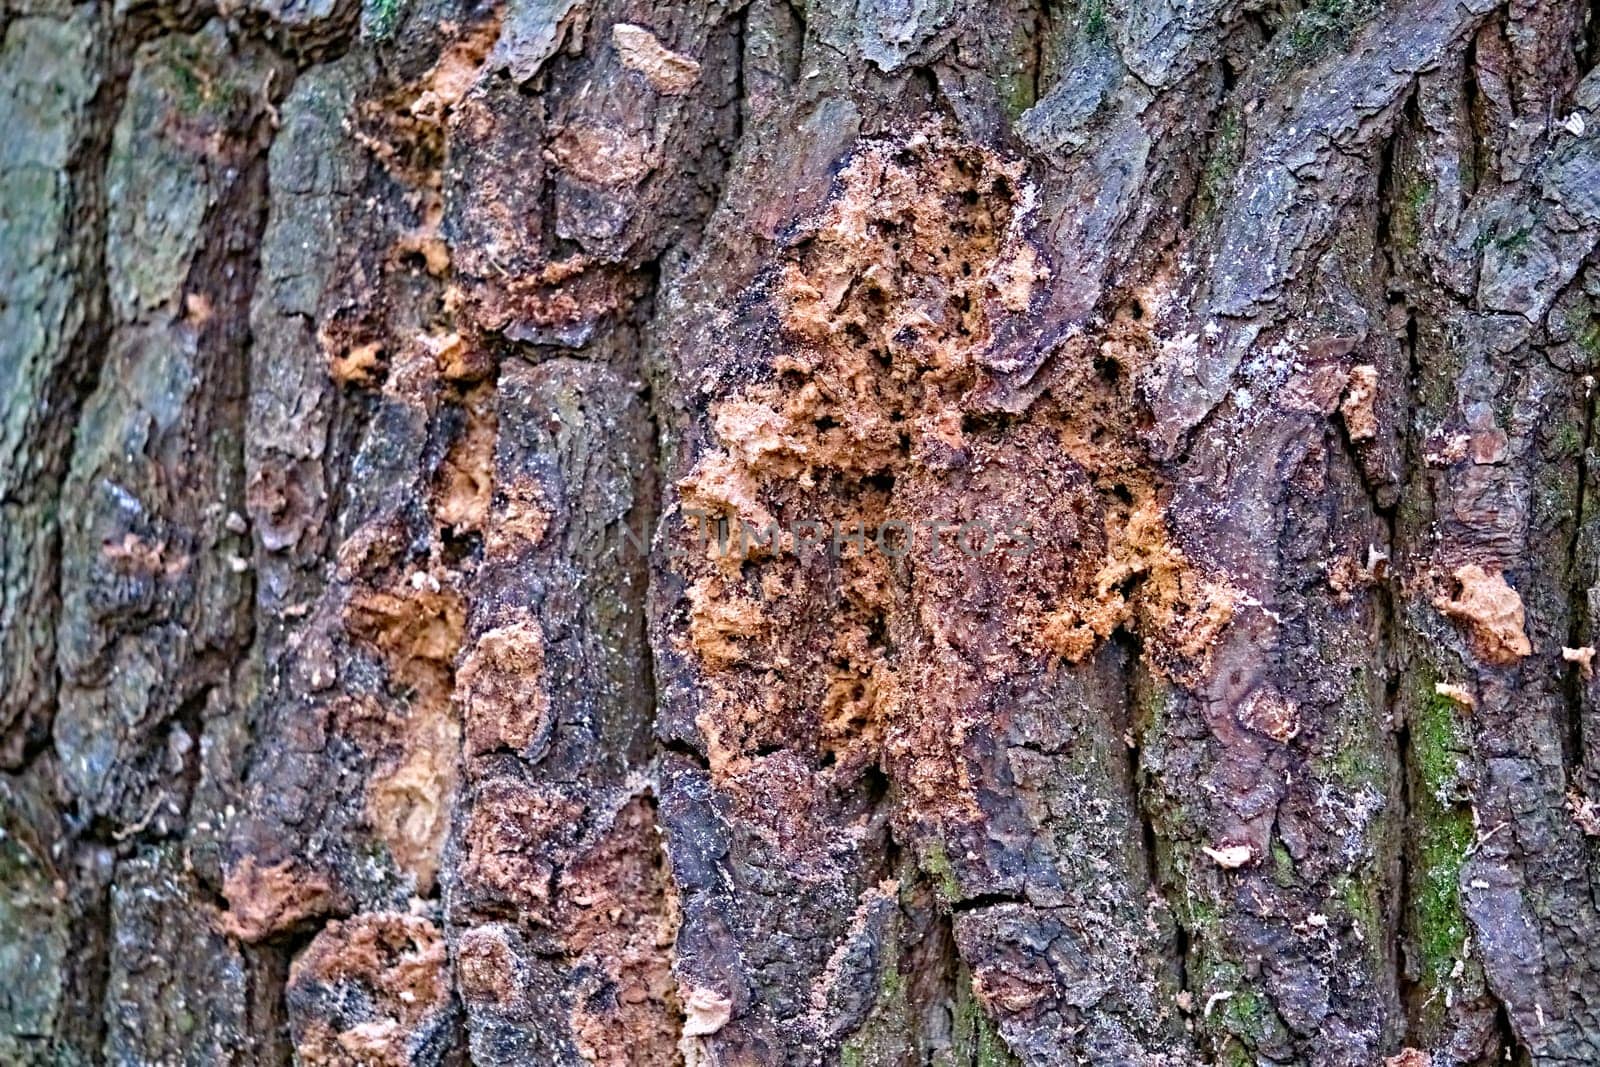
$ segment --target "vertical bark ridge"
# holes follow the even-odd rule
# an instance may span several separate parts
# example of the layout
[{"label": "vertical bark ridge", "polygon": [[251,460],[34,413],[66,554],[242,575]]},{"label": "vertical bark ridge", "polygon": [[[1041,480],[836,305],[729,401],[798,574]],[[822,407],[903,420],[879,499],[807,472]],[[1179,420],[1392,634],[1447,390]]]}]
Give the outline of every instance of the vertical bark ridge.
[{"label": "vertical bark ridge", "polygon": [[70,462],[75,414],[95,387],[110,317],[103,277],[106,226],[105,163],[126,77],[126,58],[101,37],[106,20],[96,8],[63,6],[5,12],[3,122],[17,143],[3,170],[5,208],[0,220],[6,275],[0,365],[7,400],[3,425],[4,474],[0,479],[5,531],[0,537],[0,637],[5,653],[0,671],[0,822],[3,829],[4,964],[15,979],[0,1033],[0,1054],[19,1062],[43,1062],[56,1054],[92,1054],[104,1029],[100,1010],[106,967],[108,857],[100,846],[80,847],[72,840],[76,826],[55,781],[57,763],[50,741],[58,685],[56,635],[62,588],[62,518],[56,498]]}]

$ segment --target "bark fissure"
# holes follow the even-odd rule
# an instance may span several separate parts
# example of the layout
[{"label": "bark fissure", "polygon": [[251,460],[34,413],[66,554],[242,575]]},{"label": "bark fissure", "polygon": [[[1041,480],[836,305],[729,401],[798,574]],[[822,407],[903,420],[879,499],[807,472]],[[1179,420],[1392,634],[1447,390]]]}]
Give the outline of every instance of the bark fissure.
[{"label": "bark fissure", "polygon": [[[1592,372],[1581,376],[1579,383],[1583,390],[1583,424],[1576,460],[1576,477],[1572,521],[1572,535],[1568,542],[1566,568],[1570,621],[1565,647],[1579,650],[1592,645],[1593,636],[1589,605],[1590,580],[1583,576],[1585,517],[1589,505],[1590,461],[1591,450],[1595,445],[1595,427],[1597,403],[1595,380]],[[1565,686],[1568,705],[1567,757],[1570,775],[1581,782],[1585,780],[1586,750],[1584,736],[1584,690],[1588,679],[1579,663],[1568,674]]]}]

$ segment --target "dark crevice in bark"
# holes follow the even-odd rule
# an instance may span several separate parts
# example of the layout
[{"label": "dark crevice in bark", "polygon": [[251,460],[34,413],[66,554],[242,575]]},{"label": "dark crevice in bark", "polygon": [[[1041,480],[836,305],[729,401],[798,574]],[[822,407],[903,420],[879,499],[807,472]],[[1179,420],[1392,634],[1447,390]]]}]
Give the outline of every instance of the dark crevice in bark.
[{"label": "dark crevice in bark", "polygon": [[1173,923],[1174,935],[1174,950],[1177,967],[1177,989],[1179,995],[1188,994],[1191,998],[1191,1004],[1195,992],[1190,967],[1190,961],[1193,948],[1191,931],[1174,915]]},{"label": "dark crevice in bark", "polygon": [[[237,344],[236,377],[223,372],[221,386],[225,399],[233,401],[228,421],[234,447],[225,459],[236,476],[241,495],[236,505],[241,516],[246,510],[246,447],[254,349],[250,312],[261,271],[260,245],[266,228],[269,206],[268,156],[275,131],[276,108],[293,88],[294,74],[290,72],[281,85],[267,85],[265,107],[248,135],[254,141],[228,196],[209,210],[202,230],[212,238],[195,258],[185,280],[185,292],[205,293],[218,278],[227,280],[228,311],[239,325],[239,337],[219,336],[213,343],[230,348]],[[218,685],[209,681],[180,705],[172,718],[189,736],[190,748],[185,754],[182,826],[192,829],[194,800],[201,785],[203,749],[208,701]],[[231,691],[239,681],[233,664],[249,662],[256,637],[256,575],[253,569],[244,574],[237,644],[223,654],[208,658],[206,668],[196,672],[200,678],[229,678]],[[276,54],[274,73],[289,66]],[[227,229],[219,235],[218,222]],[[204,887],[204,877],[195,880]]]},{"label": "dark crevice in bark", "polygon": [[[919,976],[927,984],[929,1001],[943,1004],[950,1030],[954,1031],[963,992],[960,988],[963,971],[963,964],[954,934],[952,913],[942,908],[933,908],[928,918],[928,929],[913,958],[915,963],[912,973]],[[932,882],[919,869],[913,875],[927,893],[934,893]]]},{"label": "dark crevice in bark", "polygon": [[[1398,803],[1400,840],[1393,862],[1394,882],[1389,903],[1395,926],[1387,932],[1393,949],[1396,991],[1403,1009],[1399,1022],[1405,1034],[1416,1020],[1417,981],[1413,976],[1408,935],[1413,909],[1415,872],[1412,863],[1414,816],[1411,735],[1402,702],[1404,667],[1402,651],[1402,593],[1392,578],[1377,585],[1375,601],[1379,615],[1379,648],[1375,661],[1384,674],[1384,720],[1393,728],[1395,740],[1389,772]],[[1395,135],[1386,142],[1384,153],[1384,179],[1379,182],[1380,223],[1379,244],[1385,267],[1384,289],[1389,299],[1405,303],[1406,319],[1402,342],[1403,396],[1400,445],[1403,479],[1428,481],[1418,434],[1418,390],[1422,373],[1418,343],[1417,309],[1411,303],[1409,277],[1395,258],[1391,227],[1396,195],[1393,155],[1405,130],[1417,128],[1420,117],[1417,92],[1410,93]],[[1391,559],[1404,560],[1398,502],[1393,508],[1378,511],[1388,530]],[[1399,499],[1415,489],[1402,480]],[[1347,449],[1351,448],[1347,432],[1340,432]]]},{"label": "dark crevice in bark", "polygon": [[1579,76],[1585,76],[1600,64],[1600,0],[1591,0],[1587,9],[1580,57]]},{"label": "dark crevice in bark", "polygon": [[[1397,160],[1407,131],[1422,128],[1418,85],[1414,82],[1401,106],[1395,129],[1382,145],[1377,183],[1377,225],[1374,241],[1381,260],[1378,266],[1381,273],[1377,291],[1386,305],[1381,309],[1386,313],[1403,306],[1405,319],[1400,345],[1406,371],[1405,418],[1400,429],[1403,450],[1411,445],[1415,413],[1413,387],[1417,365],[1417,316],[1403,271],[1403,264],[1397,260],[1396,206],[1404,195]],[[1379,486],[1372,484],[1345,421],[1340,419],[1340,435],[1353,466],[1359,473],[1375,516],[1385,524],[1390,555],[1397,555],[1399,502],[1405,491],[1404,484],[1391,484],[1391,500],[1385,505]],[[1423,469],[1411,464],[1409,455],[1400,479],[1408,472]]]},{"label": "dark crevice in bark", "polygon": [[182,4],[169,4],[164,2],[132,7],[121,15],[119,34],[127,43],[130,55],[141,45],[162,37],[192,34],[200,29],[219,12],[215,5],[205,4],[188,7]]},{"label": "dark crevice in bark", "polygon": [[[1224,123],[1229,109],[1228,94],[1231,89],[1230,79],[1223,75],[1224,88],[1217,101],[1217,106],[1207,117],[1207,123],[1197,143],[1197,151],[1193,161],[1192,170],[1196,177],[1178,208],[1179,229],[1180,233],[1194,233],[1202,221],[1202,201],[1207,218],[1214,216],[1217,206],[1212,200],[1219,190],[1208,188],[1207,174],[1221,172],[1217,162],[1224,145],[1225,131]],[[1225,70],[1228,64],[1224,60],[1219,63],[1219,69]]]},{"label": "dark crevice in bark", "polygon": [[1149,684],[1142,661],[1143,643],[1139,636],[1120,628],[1110,639],[1121,649],[1127,713],[1126,729],[1130,798],[1139,827],[1141,848],[1150,891],[1158,895],[1170,918],[1172,941],[1165,949],[1177,980],[1177,993],[1191,993],[1190,961],[1192,944],[1191,932],[1181,919],[1184,913],[1175,898],[1177,888],[1164,877],[1161,867],[1162,842],[1143,788],[1145,741],[1142,731],[1145,724],[1139,720],[1142,683]]},{"label": "dark crevice in bark", "polygon": [[[1162,885],[1159,869],[1158,858],[1159,843],[1153,820],[1143,805],[1139,803],[1135,792],[1133,800],[1136,815],[1140,823],[1142,851],[1146,869],[1151,885],[1159,889]],[[1140,765],[1141,749],[1139,743],[1136,741],[1128,746],[1128,760],[1130,779],[1137,786]]]},{"label": "dark crevice in bark", "polygon": [[710,764],[708,757],[692,744],[681,738],[657,738],[658,753],[676,755],[689,761],[701,770],[709,772]]},{"label": "dark crevice in bark", "polygon": [[[1589,455],[1593,446],[1597,398],[1593,376],[1585,375],[1583,380],[1584,396],[1584,419],[1580,446],[1578,450],[1572,533],[1567,545],[1565,581],[1568,592],[1568,623],[1567,648],[1584,648],[1590,641],[1588,586],[1580,570],[1584,563],[1583,542],[1586,509],[1588,505]],[[1585,742],[1583,731],[1585,677],[1576,664],[1568,664],[1562,682],[1567,708],[1565,743],[1565,761],[1571,778],[1583,779],[1585,768]]]},{"label": "dark crevice in bark", "polygon": [[1498,1045],[1494,1061],[1498,1063],[1511,1064],[1520,1067],[1531,1062],[1529,1055],[1517,1037],[1507,1008],[1504,1002],[1497,997],[1495,1001],[1496,1007],[1494,1018],[1495,1035]]},{"label": "dark crevice in bark", "polygon": [[258,951],[280,954],[285,961],[291,960],[309,945],[321,930],[327,920],[338,919],[340,915],[331,915],[324,919],[311,923],[295,927],[274,935],[257,946]]},{"label": "dark crevice in bark", "polygon": [[1417,90],[1415,84],[1400,106],[1400,117],[1393,132],[1381,145],[1376,183],[1377,201],[1375,247],[1383,259],[1385,290],[1392,291],[1397,265],[1394,260],[1394,207],[1397,195],[1397,177],[1396,159],[1404,131],[1418,124]]},{"label": "dark crevice in bark", "polygon": [[0,769],[0,774],[21,776],[30,770],[39,758],[54,751],[54,742],[51,732],[48,729],[26,737],[15,767]]},{"label": "dark crevice in bark", "polygon": [[949,903],[950,913],[957,915],[1003,905],[1021,905],[1029,903],[1023,894],[996,892],[990,892],[966,896]]},{"label": "dark crevice in bark", "polygon": [[287,1065],[292,1062],[292,1039],[284,1006],[283,990],[286,986],[293,954],[286,946],[266,944],[252,947],[249,966],[244,968],[246,1002],[250,1009],[252,1022],[260,1024],[257,1030],[262,1047],[258,1050],[263,1064]]},{"label": "dark crevice in bark", "polygon": [[1152,887],[1166,896],[1159,868],[1159,841],[1153,818],[1140,798],[1140,784],[1143,749],[1143,742],[1136,717],[1140,694],[1139,678],[1142,643],[1137,635],[1120,628],[1110,637],[1120,654],[1125,705],[1128,719],[1123,725],[1127,742],[1127,771],[1133,817],[1138,821],[1141,848],[1145,871]]},{"label": "dark crevice in bark", "polygon": [[[1407,305],[1407,317],[1404,326],[1404,347],[1407,359],[1407,376],[1405,438],[1408,447],[1414,447],[1414,426],[1416,415],[1416,406],[1414,388],[1420,374],[1420,363],[1417,355],[1420,341],[1417,310],[1408,300]],[[1421,462],[1421,456],[1413,456],[1409,459]],[[1408,465],[1408,470],[1416,470],[1420,468]]]},{"label": "dark crevice in bark", "polygon": [[332,13],[326,18],[299,25],[289,25],[275,18],[267,11],[249,10],[232,15],[232,22],[244,35],[261,42],[281,54],[293,58],[298,69],[303,70],[311,66],[337,60],[359,45],[359,27],[362,4],[345,0],[334,5]]},{"label": "dark crevice in bark", "polygon": [[[908,68],[906,72],[907,96],[913,98],[919,95],[927,109],[938,109],[941,119],[953,125],[959,125],[959,112],[956,101],[952,100],[941,87],[936,70],[932,66],[919,64]],[[920,94],[913,93],[912,86],[920,90]]]},{"label": "dark crevice in bark", "polygon": [[[1447,995],[1438,988],[1430,988],[1423,943],[1427,932],[1419,928],[1419,916],[1427,913],[1427,895],[1438,892],[1438,886],[1428,884],[1429,873],[1417,863],[1423,858],[1414,852],[1428,831],[1423,824],[1425,803],[1415,791],[1426,787],[1419,765],[1420,756],[1411,723],[1401,718],[1396,735],[1400,772],[1396,788],[1402,814],[1403,839],[1397,884],[1399,915],[1395,936],[1398,989],[1409,1043],[1425,1047],[1430,1039],[1437,1040],[1441,1036],[1435,1029],[1440,1023],[1426,1024],[1427,1012],[1439,1010],[1439,997]],[[1505,1005],[1490,987],[1483,994],[1494,1003],[1497,1019],[1505,1021],[1500,1029],[1502,1049],[1492,1062],[1513,1062],[1510,1052],[1518,1047],[1512,1035]],[[1395,664],[1389,686],[1390,715],[1400,715],[1402,670]],[[1446,1035],[1454,1031],[1449,1022],[1444,1022]]]},{"label": "dark crevice in bark", "polygon": [[[649,280],[635,308],[641,331],[637,363],[623,369],[638,381],[638,399],[649,425],[644,437],[643,455],[638,456],[638,470],[647,472],[645,486],[635,486],[635,498],[629,511],[619,520],[626,531],[645,531],[643,541],[646,557],[640,563],[642,578],[628,604],[638,618],[647,619],[654,578],[648,565],[649,535],[659,521],[663,480],[662,424],[651,385],[649,327],[658,308],[661,283],[660,257],[644,264],[640,269]],[[639,684],[643,697],[633,754],[623,757],[632,759],[654,779],[662,750],[655,732],[659,701],[655,662],[647,625],[639,636]],[[654,784],[649,792],[652,815],[658,809],[659,784]],[[620,542],[626,547],[633,538],[625,533]],[[657,847],[664,849],[665,840],[657,840]],[[705,767],[704,756],[696,762]]]},{"label": "dark crevice in bark", "polygon": [[67,1025],[69,1033],[81,1026],[81,1048],[99,1051],[104,1047],[107,1030],[105,1014],[111,973],[110,940],[112,936],[112,899],[111,883],[115,878],[115,866],[111,866],[108,883],[97,887],[93,911],[84,917],[88,920],[75,947],[81,952],[73,975],[85,983],[74,998],[85,1011],[83,1018]]},{"label": "dark crevice in bark", "polygon": [[[731,144],[738,145],[743,137],[746,123],[745,102],[748,97],[745,71],[750,13],[755,0],[748,0],[734,12],[730,21],[733,27],[734,42],[733,51],[734,60],[733,83],[734,87],[733,128],[731,135]],[[725,160],[722,172],[725,180],[727,165]],[[702,229],[707,220],[701,219],[700,224]]]},{"label": "dark crevice in bark", "polygon": [[804,40],[804,34],[807,24],[807,6],[804,0],[786,0],[785,6],[794,22],[801,32],[801,39]]},{"label": "dark crevice in bark", "polygon": [[325,511],[327,528],[315,531],[319,549],[325,552],[336,547],[341,535],[348,532],[336,528],[339,518],[344,515],[350,502],[351,470],[361,439],[378,408],[378,398],[363,392],[335,389],[332,394],[332,414],[325,422],[325,436],[322,446],[326,475],[326,500]]},{"label": "dark crevice in bark", "polygon": [[1491,21],[1485,22],[1472,37],[1468,48],[1465,66],[1464,88],[1468,129],[1470,137],[1470,165],[1463,183],[1466,197],[1470,200],[1486,183],[1491,173],[1497,169],[1491,151],[1489,136],[1493,121],[1486,109],[1489,104],[1479,77],[1478,36],[1487,32],[1500,32],[1503,25],[1503,12],[1498,12]]},{"label": "dark crevice in bark", "polygon": [[[1407,361],[1406,366],[1405,416],[1403,442],[1403,463],[1407,475],[1418,483],[1427,499],[1425,514],[1436,514],[1438,506],[1436,490],[1428,469],[1419,435],[1421,429],[1418,425],[1419,407],[1417,391],[1422,381],[1423,370],[1420,353],[1420,325],[1416,307],[1408,302],[1408,316],[1405,328]],[[1400,540],[1401,533],[1397,517],[1392,526],[1393,534],[1391,551],[1394,559],[1399,560],[1405,556]],[[1401,490],[1402,496],[1409,490],[1402,484]]]},{"label": "dark crevice in bark", "polygon": [[[707,184],[707,201],[711,206],[705,214],[684,220],[685,232],[694,234],[694,245],[699,245],[725,194],[733,162],[737,158],[746,133],[744,106],[747,96],[747,74],[750,8],[753,0],[747,0],[728,20],[722,32],[731,32],[733,37],[732,60],[733,64],[732,79],[735,95],[727,105],[732,110],[732,128],[725,143],[718,143],[712,171]],[[659,255],[650,262],[650,268],[658,274],[664,255]],[[652,300],[656,290],[652,288]]]},{"label": "dark crevice in bark", "polygon": [[225,19],[231,39],[256,41],[291,61],[296,70],[338,59],[358,44],[362,3],[358,0],[337,0],[326,17],[301,23],[287,23],[269,11],[227,2],[190,4],[180,0],[139,0],[116,14],[118,37],[130,54],[141,45],[163,37],[195,33],[213,19]]},{"label": "dark crevice in bark", "polygon": [[1224,50],[1218,62],[1218,71],[1220,76],[1222,93],[1224,98],[1234,90],[1243,71],[1235,68],[1233,56]]},{"label": "dark crevice in bark", "polygon": [[1047,82],[1046,63],[1048,56],[1047,40],[1053,29],[1053,16],[1051,10],[1051,0],[1039,0],[1033,7],[1034,20],[1030,36],[1032,48],[1030,60],[1032,77],[1031,82],[1031,102],[1036,104],[1050,87]]},{"label": "dark crevice in bark", "polygon": [[[1162,876],[1160,861],[1160,842],[1153,817],[1141,799],[1139,786],[1142,743],[1136,730],[1129,730],[1134,740],[1128,747],[1132,800],[1141,831],[1141,846],[1150,887],[1165,905],[1171,921],[1172,939],[1165,949],[1177,981],[1177,990],[1181,993],[1190,992],[1190,966],[1191,934],[1180,918],[1180,911],[1175,905],[1173,895],[1175,889]],[[1130,700],[1135,694],[1135,686],[1129,684]],[[1129,673],[1138,668],[1135,662]]]},{"label": "dark crevice in bark", "polygon": [[1283,13],[1272,8],[1259,9],[1245,12],[1244,21],[1255,28],[1260,35],[1260,43],[1263,48],[1271,42],[1284,22]]},{"label": "dark crevice in bark", "polygon": [[[1414,1021],[1419,984],[1412,976],[1407,937],[1413,907],[1415,875],[1412,868],[1411,846],[1413,841],[1412,754],[1409,724],[1404,721],[1400,700],[1400,668],[1391,635],[1386,633],[1385,650],[1389,653],[1384,662],[1387,675],[1385,686],[1385,711],[1390,721],[1395,723],[1396,791],[1400,811],[1401,843],[1397,859],[1392,905],[1397,929],[1391,932],[1396,972],[1396,990],[1404,1010],[1401,1021],[1408,1029]],[[1397,625],[1393,604],[1387,603],[1384,612],[1385,630]],[[1390,603],[1393,596],[1386,595],[1383,599]]]},{"label": "dark crevice in bark", "polygon": [[182,730],[188,741],[188,747],[183,756],[181,799],[182,804],[181,823],[186,826],[191,820],[193,804],[201,783],[203,769],[201,761],[206,707],[216,686],[208,683],[182,701],[172,716],[173,723]]}]

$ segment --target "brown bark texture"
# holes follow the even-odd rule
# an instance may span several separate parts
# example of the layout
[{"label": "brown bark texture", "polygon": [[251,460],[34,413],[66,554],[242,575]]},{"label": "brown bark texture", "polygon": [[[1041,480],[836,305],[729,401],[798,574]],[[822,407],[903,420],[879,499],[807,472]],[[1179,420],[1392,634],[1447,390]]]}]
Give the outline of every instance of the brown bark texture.
[{"label": "brown bark texture", "polygon": [[0,1064],[761,1067],[1600,1064],[1600,532],[1591,500],[1600,320],[1600,6],[1554,0],[2,0],[0,190]]}]

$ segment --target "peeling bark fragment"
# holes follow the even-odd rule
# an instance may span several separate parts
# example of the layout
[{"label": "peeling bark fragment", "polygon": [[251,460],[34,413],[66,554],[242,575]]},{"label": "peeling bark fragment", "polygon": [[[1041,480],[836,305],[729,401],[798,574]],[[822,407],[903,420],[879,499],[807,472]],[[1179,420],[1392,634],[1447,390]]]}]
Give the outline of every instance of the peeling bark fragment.
[{"label": "peeling bark fragment", "polygon": [[1362,365],[1352,368],[1339,409],[1344,419],[1347,433],[1352,441],[1364,441],[1374,439],[1378,433],[1377,418],[1374,409],[1378,380],[1377,367],[1370,365]]},{"label": "peeling bark fragment", "polygon": [[437,927],[424,916],[395,913],[364,913],[347,920],[330,922],[293,963],[286,992],[297,1062],[308,1065],[360,1064],[369,1067],[408,1067],[451,1062],[453,994],[445,943]]},{"label": "peeling bark fragment", "polygon": [[296,928],[307,921],[336,910],[338,899],[335,889],[320,872],[305,870],[295,859],[285,859],[269,867],[259,867],[255,856],[248,856],[229,871],[222,891],[230,907],[223,919],[224,930],[244,941],[257,941],[267,936]]},{"label": "peeling bark fragment", "polygon": [[1256,689],[1242,701],[1235,713],[1242,724],[1277,741],[1286,743],[1299,733],[1300,728],[1298,708],[1273,686],[1267,685]]},{"label": "peeling bark fragment", "polygon": [[612,27],[611,39],[625,68],[641,73],[655,90],[666,95],[677,95],[687,92],[699,78],[700,64],[692,58],[672,51],[664,46],[655,35],[645,28],[620,22]]},{"label": "peeling bark fragment", "polygon": [[696,988],[689,991],[685,997],[685,1018],[682,1029],[682,1036],[685,1040],[714,1034],[727,1024],[732,1014],[732,1003],[731,999],[710,989]]},{"label": "peeling bark fragment", "polygon": [[466,890],[483,899],[485,909],[508,909],[529,921],[548,926],[553,919],[554,876],[571,856],[581,829],[582,802],[565,796],[557,787],[526,785],[510,779],[495,779],[476,789],[470,816],[464,831],[462,877]]},{"label": "peeling bark fragment", "polygon": [[1567,662],[1577,664],[1581,675],[1586,682],[1594,676],[1593,661],[1597,650],[1592,646],[1585,645],[1579,648],[1563,647],[1561,651],[1563,660]]},{"label": "peeling bark fragment", "polygon": [[1532,654],[1533,649],[1524,630],[1524,610],[1521,598],[1499,572],[1489,573],[1476,564],[1467,564],[1457,569],[1453,576],[1460,588],[1454,596],[1437,599],[1434,605],[1444,614],[1466,624],[1474,652],[1483,662],[1496,666],[1509,666]]},{"label": "peeling bark fragment", "polygon": [[1575,822],[1586,836],[1593,837],[1600,836],[1600,804],[1574,791],[1568,793],[1566,799],[1568,808]]},{"label": "peeling bark fragment", "polygon": [[573,22],[577,23],[576,32],[581,35],[583,23],[581,0],[517,0],[507,5],[502,31],[490,59],[496,69],[506,69],[517,83],[521,83],[533,78],[561,44],[563,36],[573,30]]},{"label": "peeling bark fragment", "polygon": [[718,1009],[690,996],[680,1009],[680,995],[672,971],[671,954],[678,923],[656,837],[655,804],[636,797],[619,810],[600,840],[573,863],[562,876],[559,922],[564,949],[572,961],[571,1024],[577,1049],[586,1062],[612,1067],[644,1063],[668,1067],[679,1062],[677,1042],[697,1019],[703,1026]]},{"label": "peeling bark fragment", "polygon": [[546,746],[552,726],[547,683],[545,677],[544,636],[536,620],[531,618],[486,631],[466,654],[457,673],[458,699],[462,702],[467,754],[485,755],[505,748],[531,760],[536,760]]},{"label": "peeling bark fragment", "polygon": [[1384,1062],[1386,1067],[1433,1067],[1433,1058],[1427,1053],[1414,1048],[1406,1048],[1397,1054],[1386,1058]]},{"label": "peeling bark fragment", "polygon": [[1200,850],[1214,861],[1218,866],[1228,869],[1235,869],[1243,866],[1252,861],[1254,857],[1254,849],[1248,845],[1231,845],[1218,848],[1204,847]]}]

